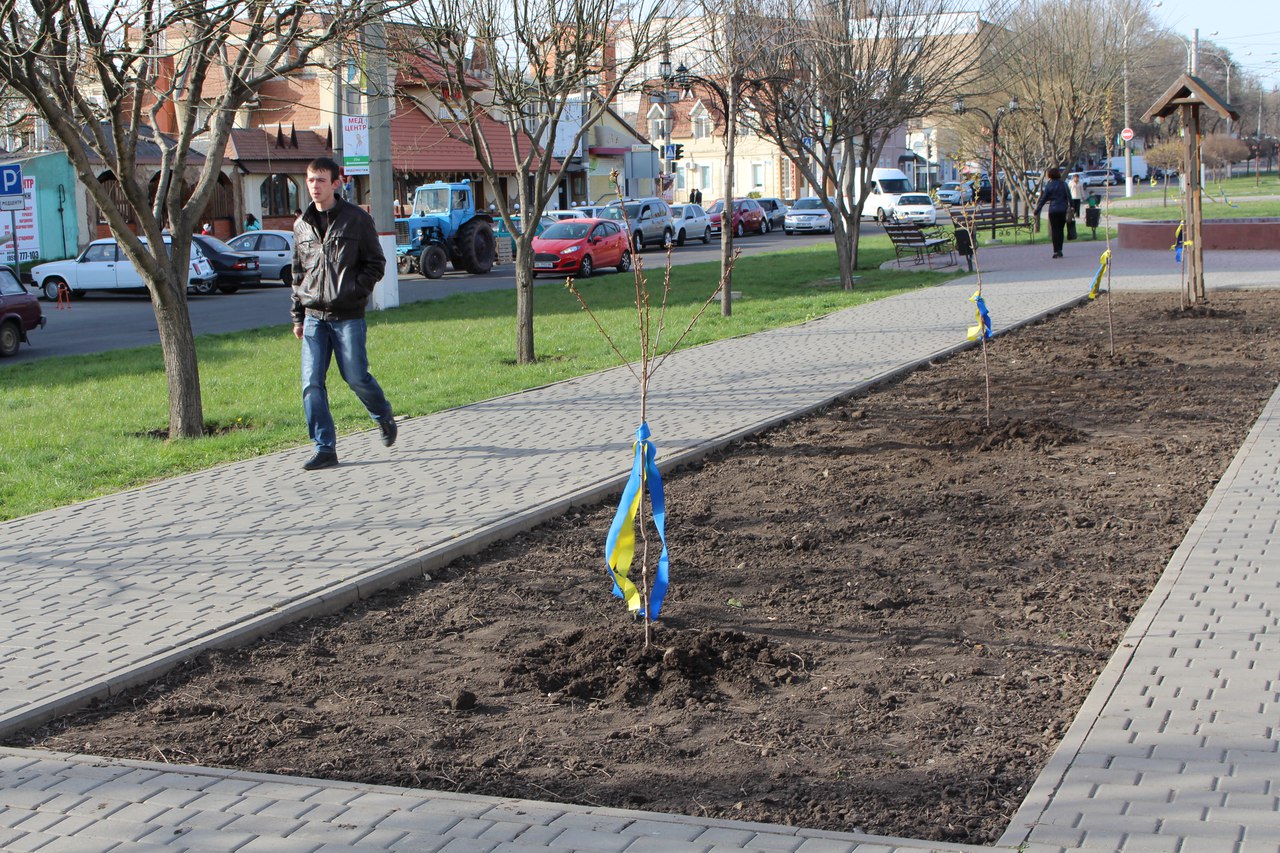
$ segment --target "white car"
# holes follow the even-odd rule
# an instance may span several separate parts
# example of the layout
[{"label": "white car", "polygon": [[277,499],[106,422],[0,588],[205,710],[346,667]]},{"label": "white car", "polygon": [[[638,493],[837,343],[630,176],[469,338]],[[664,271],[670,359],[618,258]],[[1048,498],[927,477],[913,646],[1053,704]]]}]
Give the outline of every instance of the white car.
[{"label": "white car", "polygon": [[969,203],[973,198],[972,188],[966,183],[952,181],[941,183],[936,192],[939,203],[951,205],[960,205]]},{"label": "white car", "polygon": [[292,285],[293,235],[292,231],[276,230],[247,231],[226,242],[235,251],[253,255],[258,259],[262,279],[280,279],[286,288]]},{"label": "white car", "polygon": [[[56,301],[63,285],[74,295],[78,296],[90,291],[121,290],[145,290],[146,286],[140,274],[118,246],[115,239],[107,238],[92,241],[77,258],[41,264],[32,268],[31,273],[37,287],[47,300]],[[193,242],[188,270],[188,291],[203,295],[217,293],[217,274],[210,263]]]},{"label": "white car", "polygon": [[892,217],[896,222],[934,225],[937,221],[936,209],[930,196],[924,193],[908,193],[900,196],[892,211]]},{"label": "white car", "polygon": [[784,221],[784,232],[788,235],[799,232],[817,232],[830,234],[834,233],[834,227],[830,215],[819,197],[805,197],[799,199],[788,209]]},{"label": "white car", "polygon": [[554,209],[554,210],[545,210],[544,215],[549,216],[557,220],[574,219],[582,219],[589,218],[587,214],[583,211],[578,209]]},{"label": "white car", "polygon": [[676,243],[683,246],[687,239],[701,239],[704,244],[709,243],[711,238],[711,228],[709,216],[701,206],[696,203],[671,205],[671,210],[676,232]]}]

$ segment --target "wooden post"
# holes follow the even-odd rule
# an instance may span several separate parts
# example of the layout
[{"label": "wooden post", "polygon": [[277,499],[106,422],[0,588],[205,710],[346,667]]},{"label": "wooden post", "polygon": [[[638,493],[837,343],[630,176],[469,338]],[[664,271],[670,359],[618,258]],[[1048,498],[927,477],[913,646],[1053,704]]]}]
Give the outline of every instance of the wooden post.
[{"label": "wooden post", "polygon": [[1199,104],[1184,104],[1181,108],[1185,136],[1184,141],[1187,187],[1183,206],[1184,216],[1184,243],[1191,243],[1183,249],[1187,254],[1187,264],[1186,303],[1192,306],[1205,301],[1203,270],[1203,251],[1201,238],[1202,202],[1200,175],[1199,124]]}]

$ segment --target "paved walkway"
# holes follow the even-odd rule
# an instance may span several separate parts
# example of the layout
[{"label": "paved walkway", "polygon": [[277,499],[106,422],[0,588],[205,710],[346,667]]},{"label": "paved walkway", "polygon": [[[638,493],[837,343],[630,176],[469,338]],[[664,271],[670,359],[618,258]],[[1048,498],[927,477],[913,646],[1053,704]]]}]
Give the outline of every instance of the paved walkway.
[{"label": "paved walkway", "polygon": [[[154,676],[202,648],[245,641],[302,616],[325,612],[621,486],[637,414],[637,391],[628,371],[619,369],[403,423],[397,447],[383,449],[373,433],[343,437],[339,470],[302,473],[303,449],[238,463],[0,525],[0,732],[13,730]],[[1276,579],[1265,572],[1268,538],[1275,533],[1279,401],[1273,399],[1001,843],[1030,850],[1280,850],[1280,790],[1272,791],[1277,743],[1270,721],[1277,693],[1275,642]],[[976,850],[980,848],[635,812],[502,800],[0,748],[0,850],[473,851],[802,851]],[[663,462],[674,464],[963,346],[972,278],[850,310],[809,324],[710,345],[671,357],[652,387],[651,422]],[[1050,261],[1046,247],[1009,246],[983,253],[984,283],[997,331],[1037,318],[1080,299],[1097,264],[1098,244],[1076,243],[1063,261]],[[1280,252],[1208,254],[1208,287],[1280,286]],[[1114,289],[1177,288],[1177,270],[1166,253],[1129,252],[1115,260]]]}]

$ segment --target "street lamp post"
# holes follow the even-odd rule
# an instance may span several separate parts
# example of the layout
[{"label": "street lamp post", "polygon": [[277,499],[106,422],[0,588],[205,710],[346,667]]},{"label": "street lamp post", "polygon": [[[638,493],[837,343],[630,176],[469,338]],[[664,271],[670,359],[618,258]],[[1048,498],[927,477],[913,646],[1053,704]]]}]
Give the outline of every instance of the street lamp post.
[{"label": "street lamp post", "polygon": [[[671,152],[671,137],[673,114],[671,84],[673,80],[672,67],[669,54],[669,48],[664,46],[662,58],[659,65],[659,74],[663,82],[662,102],[663,106],[663,127],[664,133],[663,160],[665,164],[664,173],[671,179],[672,200],[674,200],[675,187],[674,172],[674,160],[668,159]],[[666,195],[660,189],[659,196]]]},{"label": "street lamp post", "polygon": [[[1144,7],[1140,7],[1123,20],[1123,31],[1122,42],[1123,58],[1122,75],[1123,95],[1124,129],[1130,129],[1129,90],[1129,27],[1135,17],[1146,11]],[[1134,194],[1134,188],[1132,154],[1132,140],[1122,140],[1124,145],[1125,169],[1125,198],[1131,198]],[[1163,4],[1158,0],[1153,4],[1153,8],[1159,7]]]},{"label": "street lamp post", "polygon": [[991,240],[994,242],[996,238],[996,207],[997,189],[999,185],[997,174],[998,131],[1001,120],[1006,116],[1021,109],[1018,99],[1015,95],[1009,102],[1007,106],[1002,106],[997,108],[994,116],[982,108],[967,106],[962,98],[957,99],[953,105],[953,111],[960,116],[969,111],[977,112],[986,118],[991,125],[992,137],[991,166],[990,175],[991,188],[990,199],[992,218]]}]

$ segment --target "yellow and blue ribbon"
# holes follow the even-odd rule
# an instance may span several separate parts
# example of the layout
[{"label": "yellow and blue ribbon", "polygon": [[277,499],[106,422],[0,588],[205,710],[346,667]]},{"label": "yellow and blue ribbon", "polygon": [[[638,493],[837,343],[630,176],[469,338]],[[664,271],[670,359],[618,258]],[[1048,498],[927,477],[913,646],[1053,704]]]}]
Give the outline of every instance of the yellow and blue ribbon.
[{"label": "yellow and blue ribbon", "polygon": [[975,305],[975,314],[976,324],[968,328],[967,336],[968,340],[990,340],[993,336],[991,319],[980,289],[969,298]]},{"label": "yellow and blue ribbon", "polygon": [[1181,264],[1184,245],[1184,230],[1185,222],[1180,222],[1175,233],[1175,240],[1174,245],[1170,247],[1175,253],[1175,262]]},{"label": "yellow and blue ribbon", "polygon": [[1087,297],[1091,300],[1096,299],[1100,291],[1100,286],[1103,278],[1108,268],[1111,257],[1111,251],[1107,248],[1100,257],[1100,266],[1093,280]]},{"label": "yellow and blue ribbon", "polygon": [[[665,535],[665,500],[661,476],[656,464],[656,447],[649,439],[651,434],[647,423],[642,423],[636,432],[635,453],[632,469],[614,518],[607,535],[605,549],[608,570],[614,583],[613,594],[624,600],[631,611],[640,613],[651,619],[657,619],[668,584],[668,551]],[[654,523],[663,546],[649,591],[649,612],[645,613],[643,596],[628,576],[635,554],[635,525],[643,488],[647,483]]]}]

